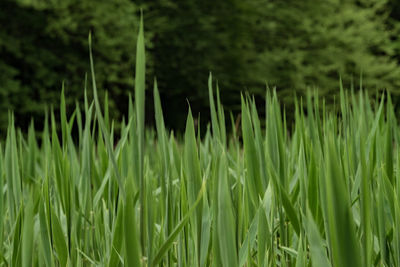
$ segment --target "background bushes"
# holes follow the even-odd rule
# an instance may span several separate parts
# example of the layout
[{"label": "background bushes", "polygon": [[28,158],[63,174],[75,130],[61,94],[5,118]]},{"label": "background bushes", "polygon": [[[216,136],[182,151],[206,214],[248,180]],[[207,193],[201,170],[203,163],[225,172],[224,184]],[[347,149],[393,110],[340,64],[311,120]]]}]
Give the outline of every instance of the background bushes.
[{"label": "background bushes", "polygon": [[[340,76],[346,87],[358,87],[361,74],[363,78],[363,86],[373,93],[380,89],[389,89],[395,96],[399,91],[399,55],[400,43],[397,38],[400,14],[400,7],[396,0],[375,0],[282,1],[262,0],[186,1],[154,0],[148,1],[108,0],[68,0],[62,1],[46,0],[3,0],[0,6],[0,129],[4,130],[8,121],[7,109],[14,109],[18,125],[26,128],[32,115],[40,125],[46,107],[57,109],[62,81],[65,87],[67,105],[71,106],[82,100],[85,84],[85,75],[89,67],[87,39],[89,30],[93,32],[95,64],[99,88],[108,90],[112,115],[118,117],[127,113],[127,97],[133,90],[135,44],[140,8],[144,10],[147,53],[147,83],[150,88],[156,75],[166,114],[166,124],[179,130],[184,124],[188,99],[195,114],[201,113],[205,119],[208,115],[207,80],[210,70],[218,81],[224,106],[234,112],[239,109],[240,91],[246,90],[262,100],[267,86],[276,87],[286,105],[290,107],[294,94],[302,94],[308,87],[319,88],[321,95],[332,97],[337,95]],[[148,109],[149,118],[153,117]]]}]

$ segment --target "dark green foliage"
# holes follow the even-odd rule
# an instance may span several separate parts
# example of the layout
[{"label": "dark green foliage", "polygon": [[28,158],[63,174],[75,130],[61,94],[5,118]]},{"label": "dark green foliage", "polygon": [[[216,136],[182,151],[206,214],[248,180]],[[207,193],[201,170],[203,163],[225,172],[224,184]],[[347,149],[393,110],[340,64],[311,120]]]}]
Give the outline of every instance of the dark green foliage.
[{"label": "dark green foliage", "polygon": [[[292,106],[294,92],[301,95],[309,87],[320,87],[320,96],[338,97],[339,76],[346,87],[359,87],[360,75],[365,89],[374,94],[378,88],[392,91],[394,103],[398,103],[400,43],[397,39],[397,32],[400,27],[400,5],[395,0],[329,0],[325,1],[309,0],[300,1],[238,0],[213,1],[161,0],[140,1],[120,0],[68,0],[64,1],[2,0],[0,6],[0,130],[4,132],[8,120],[7,109],[15,110],[16,124],[26,129],[31,116],[36,117],[36,123],[41,122],[46,105],[56,107],[62,82],[64,81],[67,107],[75,105],[75,99],[83,100],[85,75],[89,70],[87,36],[90,30],[93,36],[93,53],[96,63],[98,89],[108,89],[110,110],[116,117],[128,114],[127,95],[133,93],[135,48],[139,9],[143,8],[147,54],[146,63],[146,85],[150,88],[153,77],[157,77],[161,99],[168,115],[165,119],[167,126],[183,130],[189,99],[195,119],[201,111],[201,127],[205,127],[209,113],[206,83],[210,70],[218,83],[225,110],[237,112],[240,108],[239,91],[247,90],[256,96],[257,104],[265,95],[266,85],[277,88],[278,93],[286,106]],[[146,103],[147,122],[152,118],[151,103]]]},{"label": "dark green foliage", "polygon": [[250,86],[254,92],[256,86],[264,88],[265,86],[262,73],[256,71],[257,51],[254,50],[254,39],[249,30],[252,26],[248,22],[255,15],[251,9],[254,1],[240,1],[236,0],[218,1],[180,1],[165,0],[148,2],[149,11],[145,13],[145,21],[148,29],[156,33],[153,39],[153,46],[150,50],[154,57],[154,72],[159,83],[161,98],[168,102],[168,111],[175,115],[166,123],[175,126],[185,120],[185,112],[182,113],[182,106],[186,106],[186,99],[190,100],[191,106],[195,115],[200,111],[205,116],[208,111],[208,90],[204,85],[207,80],[210,70],[219,81],[225,103],[230,104],[228,108],[240,109],[240,104],[237,100],[238,91],[245,89],[245,86]]},{"label": "dark green foliage", "polygon": [[265,85],[276,86],[280,94],[286,95],[286,103],[293,101],[293,89],[301,93],[309,87],[317,87],[323,89],[320,95],[337,95],[340,76],[347,88],[362,75],[365,87],[373,92],[377,89],[395,89],[400,85],[398,79],[399,71],[393,39],[395,35],[392,21],[388,22],[390,6],[387,0],[347,1],[330,0],[326,1],[307,0],[303,1],[202,1],[165,1],[151,1],[149,14],[146,23],[149,29],[157,33],[151,50],[155,60],[154,67],[159,83],[160,93],[169,104],[172,111],[179,111],[188,97],[194,112],[201,110],[203,115],[204,106],[207,101],[206,90],[202,84],[211,70],[220,82],[222,99],[226,107],[232,111],[240,108],[240,100],[234,91],[248,90],[258,95],[265,96]]},{"label": "dark green foliage", "polygon": [[114,103],[127,96],[128,89],[133,87],[133,77],[134,53],[137,27],[138,23],[136,6],[128,0],[102,1],[89,0],[85,1],[72,0],[64,1],[23,1],[5,0],[0,3],[0,69],[0,131],[5,128],[7,120],[7,109],[13,108],[16,116],[16,123],[24,128],[28,125],[31,116],[42,120],[46,105],[53,105],[57,107],[62,83],[64,80],[67,105],[74,105],[76,99],[83,100],[85,75],[89,70],[89,62],[87,36],[91,30],[95,44],[93,53],[97,63],[96,67],[99,87],[108,89],[110,94],[110,109],[118,115],[119,110]]},{"label": "dark green foliage", "polygon": [[325,93],[338,93],[338,79],[340,75],[349,88],[353,77],[357,82],[362,74],[365,86],[371,90],[387,88],[392,89],[399,85],[398,76],[399,72],[397,62],[392,59],[394,51],[389,40],[393,34],[386,26],[386,12],[384,8],[385,1],[376,0],[370,1],[338,1],[334,0],[322,1],[308,0],[304,1],[272,1],[267,4],[269,10],[263,21],[263,31],[268,37],[262,59],[266,68],[266,77],[269,83],[283,89],[298,89],[303,90],[308,87],[324,88]]}]

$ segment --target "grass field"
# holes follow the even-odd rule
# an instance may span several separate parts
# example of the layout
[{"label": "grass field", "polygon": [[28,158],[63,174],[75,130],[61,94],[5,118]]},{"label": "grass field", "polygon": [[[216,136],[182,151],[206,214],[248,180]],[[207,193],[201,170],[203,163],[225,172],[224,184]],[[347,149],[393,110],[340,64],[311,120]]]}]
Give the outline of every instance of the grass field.
[{"label": "grass field", "polygon": [[[179,141],[165,127],[156,82],[154,88],[156,130],[145,129],[145,57],[142,26],[138,37],[134,103],[130,101],[129,119],[122,122],[118,140],[108,113],[107,99],[102,106],[98,100],[92,56],[91,58],[94,100],[90,101],[86,98],[84,111],[77,108],[68,118],[63,93],[61,97],[59,121],[51,114],[40,137],[32,126],[27,135],[14,128],[12,114],[6,139],[0,143],[0,215],[0,266],[225,266],[400,266],[400,184],[399,129],[389,96],[372,103],[365,94],[341,91],[337,112],[328,111],[315,93],[297,102],[293,123],[287,124],[275,92],[267,93],[265,123],[260,121],[254,101],[248,97],[242,97],[241,121],[238,128],[232,118],[226,118],[210,77],[209,86],[211,119],[209,131],[201,138],[195,128],[193,116],[189,110],[184,137]],[[72,138],[71,130],[78,132],[78,138]],[[56,124],[61,125],[61,134],[57,134]]]}]

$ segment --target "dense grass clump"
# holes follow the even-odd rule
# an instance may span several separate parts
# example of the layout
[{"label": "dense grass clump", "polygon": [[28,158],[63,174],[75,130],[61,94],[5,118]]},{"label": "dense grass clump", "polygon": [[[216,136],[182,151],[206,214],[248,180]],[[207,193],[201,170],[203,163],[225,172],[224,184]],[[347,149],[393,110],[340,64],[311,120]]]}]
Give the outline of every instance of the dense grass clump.
[{"label": "dense grass clump", "polygon": [[[241,128],[232,119],[232,134],[227,135],[225,114],[217,93],[215,99],[211,77],[209,83],[211,127],[202,139],[197,132],[191,112],[187,116],[186,130],[182,140],[176,141],[174,134],[166,130],[156,82],[154,88],[156,133],[145,129],[144,118],[145,60],[142,26],[138,38],[135,89],[135,102],[129,101],[129,119],[122,123],[120,137],[116,141],[113,124],[108,115],[107,100],[102,108],[98,98],[92,58],[93,102],[86,98],[84,111],[77,108],[68,118],[63,93],[61,97],[60,114],[61,135],[57,134],[56,120],[52,113],[39,139],[32,126],[26,137],[15,129],[11,115],[7,136],[0,149],[0,241],[0,266],[11,266],[266,266],[400,266],[400,184],[399,129],[389,96],[373,105],[364,94],[341,91],[340,114],[326,111],[324,105],[310,95],[296,105],[293,125],[288,126],[275,93],[267,94],[265,124],[260,121],[255,103],[251,98],[242,97]],[[77,128],[78,140],[73,139],[70,132]]]}]

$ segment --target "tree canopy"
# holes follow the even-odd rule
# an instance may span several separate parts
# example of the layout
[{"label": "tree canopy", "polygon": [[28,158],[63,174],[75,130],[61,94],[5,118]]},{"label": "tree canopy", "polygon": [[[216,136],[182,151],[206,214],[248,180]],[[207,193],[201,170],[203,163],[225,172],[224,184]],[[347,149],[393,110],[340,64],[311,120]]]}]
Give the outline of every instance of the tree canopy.
[{"label": "tree canopy", "polygon": [[397,38],[400,18],[400,5],[395,0],[326,0],[282,1],[264,0],[186,1],[159,0],[143,1],[117,0],[71,0],[61,1],[39,0],[2,0],[0,7],[0,129],[4,129],[8,121],[7,109],[13,109],[20,126],[28,125],[31,115],[41,121],[46,109],[57,108],[61,87],[64,82],[67,105],[74,105],[83,99],[85,84],[85,75],[89,69],[87,36],[90,30],[93,35],[93,49],[98,85],[102,94],[107,90],[112,114],[117,117],[127,113],[127,96],[133,92],[135,43],[140,11],[144,13],[147,60],[147,87],[151,86],[156,76],[162,100],[167,107],[166,122],[171,128],[183,127],[188,99],[195,115],[199,112],[208,117],[207,77],[212,73],[220,88],[222,101],[228,110],[238,110],[241,91],[247,91],[263,99],[267,86],[275,87],[290,106],[294,93],[301,94],[308,88],[318,88],[320,95],[337,96],[340,76],[346,87],[357,86],[362,75],[364,88],[371,92],[386,89],[397,95],[399,91],[399,55],[400,43]]}]

